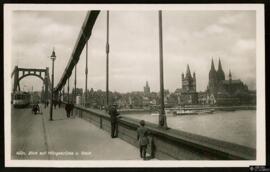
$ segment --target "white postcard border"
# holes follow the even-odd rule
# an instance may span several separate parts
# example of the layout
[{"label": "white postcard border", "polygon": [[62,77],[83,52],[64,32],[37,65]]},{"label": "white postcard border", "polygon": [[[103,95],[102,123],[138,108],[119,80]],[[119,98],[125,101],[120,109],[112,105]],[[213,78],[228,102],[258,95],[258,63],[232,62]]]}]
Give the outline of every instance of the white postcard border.
[{"label": "white postcard border", "polygon": [[[112,4],[103,5],[95,4],[71,4],[4,4],[4,94],[5,98],[4,105],[5,112],[4,116],[5,138],[5,166],[8,167],[247,167],[251,165],[265,165],[266,160],[265,135],[265,56],[264,25],[264,4],[187,4],[175,4],[171,5],[167,4],[157,4],[153,5],[147,4],[142,5]],[[145,10],[194,10],[210,10],[256,10],[256,77],[257,99],[256,138],[257,136],[256,149],[257,160],[253,161],[198,161],[200,160],[192,161],[183,160],[179,161],[169,161],[165,160],[159,161],[132,161],[128,160],[114,161],[104,161],[100,160],[98,161],[90,160],[86,161],[53,160],[11,160],[11,120],[10,116],[11,112],[11,99],[10,95],[11,91],[11,44],[11,29],[12,11],[17,10],[44,10],[71,11],[92,10],[130,10],[134,11]]]}]

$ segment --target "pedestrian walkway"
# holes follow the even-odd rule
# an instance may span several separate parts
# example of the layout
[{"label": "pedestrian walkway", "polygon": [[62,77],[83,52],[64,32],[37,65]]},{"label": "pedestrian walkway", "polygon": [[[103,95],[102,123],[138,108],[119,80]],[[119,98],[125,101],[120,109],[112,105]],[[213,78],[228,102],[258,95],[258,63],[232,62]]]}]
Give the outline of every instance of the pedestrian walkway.
[{"label": "pedestrian walkway", "polygon": [[48,159],[48,155],[39,156],[35,154],[38,152],[46,152],[48,147],[44,144],[46,143],[44,136],[44,130],[43,121],[42,123],[43,118],[41,114],[33,115],[30,106],[29,108],[17,109],[12,107],[11,112],[11,159],[22,160],[34,159],[39,160],[44,160]]},{"label": "pedestrian walkway", "polygon": [[140,160],[138,148],[135,147],[118,138],[111,139],[110,133],[105,132],[92,124],[80,118],[75,117],[67,118],[63,107],[54,109],[53,114],[53,121],[49,121],[49,108],[44,109],[42,106],[43,111],[44,137],[47,143],[48,149],[48,158],[52,160]]}]

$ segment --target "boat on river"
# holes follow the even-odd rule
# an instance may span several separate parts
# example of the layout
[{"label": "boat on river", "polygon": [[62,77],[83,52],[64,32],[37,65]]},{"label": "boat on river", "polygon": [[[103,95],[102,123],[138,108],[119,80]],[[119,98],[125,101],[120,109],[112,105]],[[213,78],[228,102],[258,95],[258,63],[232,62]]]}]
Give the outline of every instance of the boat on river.
[{"label": "boat on river", "polygon": [[196,115],[199,113],[193,110],[176,110],[178,111],[174,111],[173,113],[175,116],[180,115]]},{"label": "boat on river", "polygon": [[194,110],[190,110],[180,109],[173,112],[173,113],[175,116],[180,115],[191,115],[206,114],[212,114],[214,113],[214,109],[206,109]]},{"label": "boat on river", "polygon": [[[180,109],[165,109],[165,112],[166,116],[171,116],[186,115],[191,115],[206,114],[210,114],[214,113],[215,110],[213,109],[182,109],[178,108]],[[150,112],[151,116],[158,116],[159,114],[159,112]]]}]

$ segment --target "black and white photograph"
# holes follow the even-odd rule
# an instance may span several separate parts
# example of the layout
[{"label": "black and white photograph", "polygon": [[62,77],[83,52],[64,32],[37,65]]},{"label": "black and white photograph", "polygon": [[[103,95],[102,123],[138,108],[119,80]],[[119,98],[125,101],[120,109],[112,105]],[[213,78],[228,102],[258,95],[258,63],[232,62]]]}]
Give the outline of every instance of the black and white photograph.
[{"label": "black and white photograph", "polygon": [[4,4],[4,37],[5,135],[5,166],[10,167],[184,167],[221,166],[225,167],[236,166],[265,165],[265,101],[264,6],[260,4],[212,4],[138,5],[52,4]]}]

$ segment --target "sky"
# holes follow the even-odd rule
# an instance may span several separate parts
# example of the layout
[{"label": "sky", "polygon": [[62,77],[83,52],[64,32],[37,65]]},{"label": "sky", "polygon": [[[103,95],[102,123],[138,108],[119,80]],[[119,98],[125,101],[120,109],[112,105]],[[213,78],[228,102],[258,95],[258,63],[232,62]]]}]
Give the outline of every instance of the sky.
[{"label": "sky", "polygon": [[[197,91],[205,91],[208,83],[208,76],[212,57],[217,69],[219,57],[227,80],[230,69],[233,79],[241,79],[251,89],[256,89],[256,11],[163,11],[163,41],[164,73],[164,88],[173,91],[182,87],[181,74],[186,72],[187,63],[189,64],[191,72],[195,72],[197,81]],[[152,91],[159,91],[159,50],[158,17],[157,11],[110,11],[110,24],[109,85],[111,91],[127,92],[134,91],[142,91],[147,80]],[[70,57],[87,11],[15,11],[12,15],[12,24],[11,28],[12,38],[12,68],[17,65],[24,68],[44,68],[49,67],[51,72],[51,61],[49,57],[54,47],[56,53],[55,68],[55,85],[59,82]],[[101,11],[94,26],[88,45],[88,88],[100,89],[105,90],[106,82],[106,54],[105,50],[106,40],[106,11]],[[33,91],[41,91],[42,83],[39,78],[31,76],[21,80],[21,89],[29,90],[33,87]],[[84,88],[85,82],[85,48],[77,65],[77,87]],[[70,79],[70,88],[74,88],[74,72]]]}]

